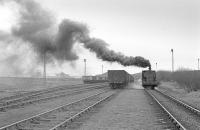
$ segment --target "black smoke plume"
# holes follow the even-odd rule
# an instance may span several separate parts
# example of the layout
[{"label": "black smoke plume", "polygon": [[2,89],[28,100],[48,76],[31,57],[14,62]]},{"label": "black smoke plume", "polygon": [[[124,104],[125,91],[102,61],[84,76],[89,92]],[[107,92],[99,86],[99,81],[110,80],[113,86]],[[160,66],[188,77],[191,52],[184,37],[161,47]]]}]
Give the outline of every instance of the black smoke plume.
[{"label": "black smoke plume", "polygon": [[126,56],[118,52],[118,53],[112,50],[109,50],[107,46],[109,45],[103,41],[104,40],[94,38],[90,38],[82,41],[82,42],[86,44],[84,44],[85,48],[87,48],[91,51],[96,53],[97,57],[105,61],[113,62],[117,62],[124,66],[130,66],[132,65],[140,67],[150,67],[150,62],[142,57],[138,56],[134,57],[130,56]]},{"label": "black smoke plume", "polygon": [[[26,42],[30,44],[33,49],[38,55],[41,62],[44,54],[48,56],[50,62],[52,58],[62,62],[66,60],[71,61],[78,59],[78,55],[73,51],[73,47],[75,43],[83,44],[84,47],[95,53],[97,57],[105,61],[112,62],[117,62],[124,66],[130,66],[132,65],[140,67],[150,67],[150,61],[139,56],[134,57],[130,56],[125,56],[112,50],[108,49],[108,44],[100,39],[90,37],[88,27],[84,24],[65,19],[59,24],[56,29],[55,18],[51,14],[51,13],[42,8],[39,4],[32,0],[9,0],[16,2],[20,7],[20,15],[18,24],[12,28],[12,34],[13,36],[21,39]],[[57,33],[53,33],[57,31]]]}]

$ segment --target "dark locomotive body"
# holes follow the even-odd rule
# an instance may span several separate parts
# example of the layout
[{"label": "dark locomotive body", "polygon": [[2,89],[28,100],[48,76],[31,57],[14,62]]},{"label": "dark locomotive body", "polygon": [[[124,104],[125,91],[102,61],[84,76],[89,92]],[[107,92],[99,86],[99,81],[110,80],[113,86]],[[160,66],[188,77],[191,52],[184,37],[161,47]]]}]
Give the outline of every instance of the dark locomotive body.
[{"label": "dark locomotive body", "polygon": [[134,80],[133,76],[127,73],[126,71],[122,70],[108,70],[108,80],[110,87],[114,89],[117,88],[124,88],[128,83],[133,82],[134,82]]},{"label": "dark locomotive body", "polygon": [[156,72],[150,69],[148,70],[146,70],[142,71],[142,85],[144,88],[148,88],[153,89],[158,85],[158,83],[156,79]]}]

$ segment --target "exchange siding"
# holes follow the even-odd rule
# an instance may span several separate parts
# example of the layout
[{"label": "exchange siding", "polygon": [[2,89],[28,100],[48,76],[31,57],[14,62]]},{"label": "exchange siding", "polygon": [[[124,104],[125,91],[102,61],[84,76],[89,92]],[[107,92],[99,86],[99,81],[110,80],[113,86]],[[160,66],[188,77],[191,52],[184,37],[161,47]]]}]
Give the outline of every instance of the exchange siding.
[{"label": "exchange siding", "polygon": [[141,89],[140,90],[134,89],[126,89],[122,91],[114,98],[114,99],[104,104],[103,104],[92,110],[93,112],[89,114],[87,114],[81,118],[75,121],[71,124],[67,126],[68,127],[64,130],[96,130],[96,129],[101,130],[161,130],[163,129],[176,130],[176,128],[170,121],[166,115],[158,105]]}]

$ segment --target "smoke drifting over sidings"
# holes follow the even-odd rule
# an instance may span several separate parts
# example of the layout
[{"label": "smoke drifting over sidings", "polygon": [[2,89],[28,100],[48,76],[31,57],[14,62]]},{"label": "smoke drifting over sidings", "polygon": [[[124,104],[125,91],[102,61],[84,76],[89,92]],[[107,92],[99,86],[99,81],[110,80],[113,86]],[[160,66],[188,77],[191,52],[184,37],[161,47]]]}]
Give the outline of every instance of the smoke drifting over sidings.
[{"label": "smoke drifting over sidings", "polygon": [[[50,62],[54,59],[60,62],[68,61],[72,61],[78,59],[78,55],[73,51],[73,47],[75,43],[81,44],[92,52],[96,53],[97,57],[105,61],[112,62],[117,62],[124,66],[128,66],[149,67],[150,65],[149,60],[139,56],[134,57],[130,56],[126,56],[122,54],[109,49],[108,44],[104,41],[100,39],[90,37],[88,27],[84,24],[77,22],[72,21],[68,19],[64,19],[56,28],[56,21],[49,11],[43,9],[39,4],[32,0],[8,0],[8,1],[15,2],[19,5],[20,9],[19,10],[19,21],[17,25],[13,26],[11,34],[14,38],[20,39],[31,46],[38,56],[39,61],[43,61],[43,55],[48,54],[47,61]],[[6,37],[0,36],[0,40],[5,40]],[[2,1],[7,2],[7,0]]]},{"label": "smoke drifting over sidings", "polygon": [[109,45],[103,41],[104,40],[94,38],[90,38],[88,39],[84,39],[83,43],[84,43],[85,48],[87,48],[91,51],[96,53],[97,57],[105,61],[113,62],[117,62],[124,66],[130,66],[132,65],[140,67],[149,67],[150,65],[150,64],[149,60],[144,59],[144,58],[139,56],[135,57],[130,56],[126,56],[118,52],[118,53],[112,50],[109,50],[107,46]]}]

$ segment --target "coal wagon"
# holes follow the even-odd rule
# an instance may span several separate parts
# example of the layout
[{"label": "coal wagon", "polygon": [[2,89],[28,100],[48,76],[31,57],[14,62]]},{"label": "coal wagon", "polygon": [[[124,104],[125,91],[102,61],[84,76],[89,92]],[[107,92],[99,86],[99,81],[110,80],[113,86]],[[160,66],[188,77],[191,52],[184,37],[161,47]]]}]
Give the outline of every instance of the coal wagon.
[{"label": "coal wagon", "polygon": [[98,83],[102,83],[107,82],[107,77],[95,76],[83,76],[82,79],[84,83],[85,84]]},{"label": "coal wagon", "polygon": [[108,81],[111,88],[121,88],[125,87],[128,83],[135,81],[134,80],[133,76],[129,74],[124,70],[108,70]]}]

